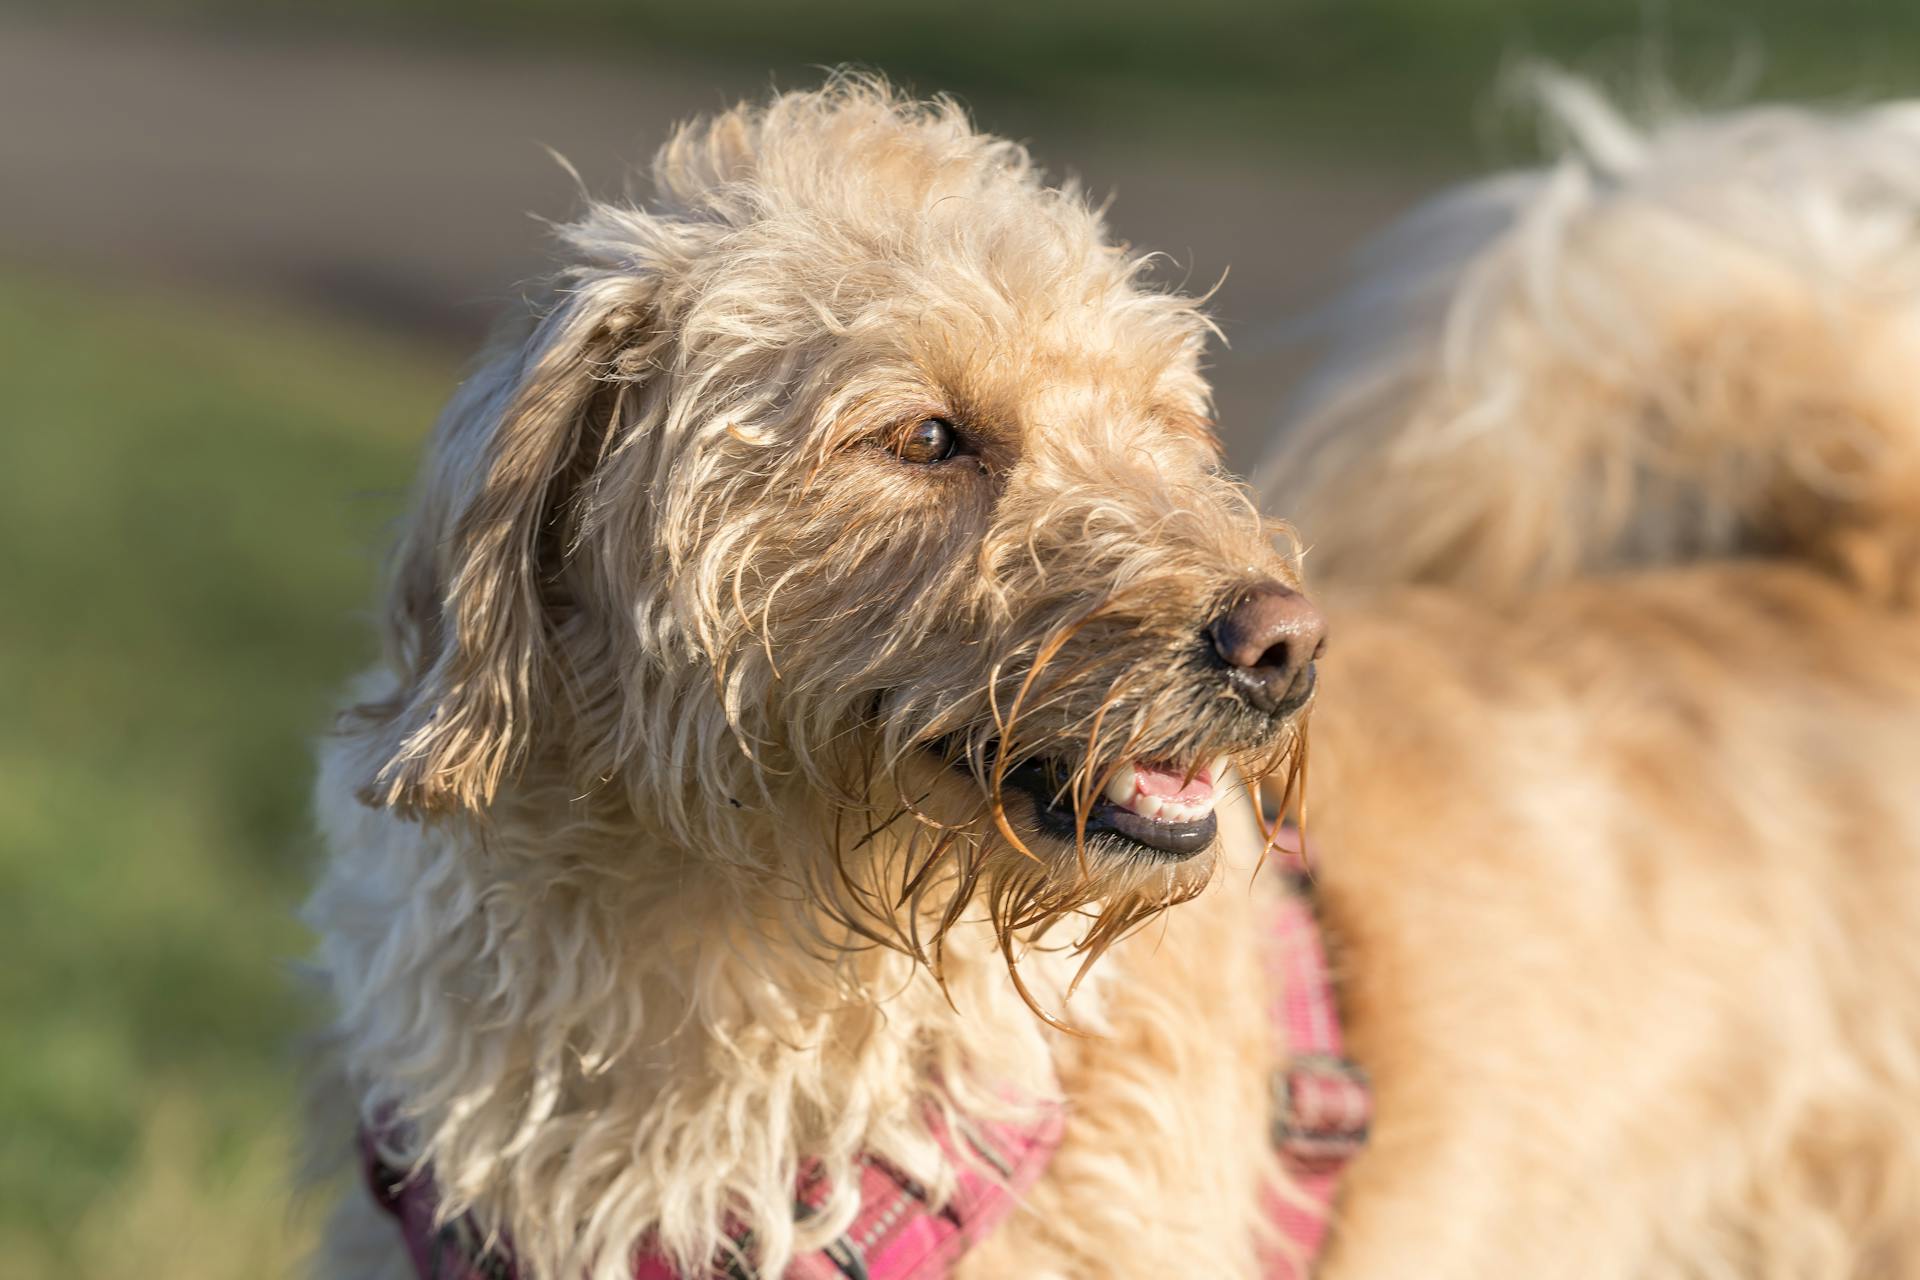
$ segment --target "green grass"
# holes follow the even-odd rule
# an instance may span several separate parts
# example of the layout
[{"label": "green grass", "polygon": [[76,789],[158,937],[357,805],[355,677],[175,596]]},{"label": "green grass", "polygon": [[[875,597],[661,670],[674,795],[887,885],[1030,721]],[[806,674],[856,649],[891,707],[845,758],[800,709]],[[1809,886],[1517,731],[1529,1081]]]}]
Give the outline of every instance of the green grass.
[{"label": "green grass", "polygon": [[1844,100],[1920,90],[1920,7],[1907,0],[1181,0],[940,0],[907,4],[894,0],[704,0],[337,0],[323,7],[306,0],[59,0],[64,12],[80,7],[152,18],[367,35],[431,45],[499,45],[617,60],[627,50],[655,58],[689,54],[804,84],[816,66],[851,62],[879,68],[926,91],[949,89],[995,104],[1026,103],[1048,118],[1075,118],[1115,134],[1155,136],[1237,150],[1302,146],[1360,158],[1487,147],[1489,86],[1511,56],[1542,55],[1571,63],[1629,91],[1664,82],[1708,104],[1759,94]]},{"label": "green grass", "polygon": [[[373,648],[363,609],[417,441],[454,376],[444,361],[254,311],[0,275],[0,399],[11,419],[0,433],[0,809],[0,1009],[8,1048],[0,1056],[0,1254],[48,1277],[147,1273],[146,1266],[99,1256],[99,1243],[239,1205],[241,1243],[290,1238],[281,1167],[294,1112],[294,1040],[301,1020],[287,972],[306,944],[291,916],[310,873],[309,748],[337,682]],[[213,1277],[222,1270],[205,1254],[171,1274]]]}]

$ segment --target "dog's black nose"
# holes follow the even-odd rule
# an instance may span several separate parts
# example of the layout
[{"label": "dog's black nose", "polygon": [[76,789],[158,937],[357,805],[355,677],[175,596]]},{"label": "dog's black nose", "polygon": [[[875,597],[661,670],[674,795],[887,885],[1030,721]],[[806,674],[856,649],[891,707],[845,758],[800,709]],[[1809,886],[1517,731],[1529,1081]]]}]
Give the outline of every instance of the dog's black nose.
[{"label": "dog's black nose", "polygon": [[1258,709],[1273,715],[1286,714],[1302,705],[1313,688],[1313,662],[1324,649],[1326,628],[1322,615],[1305,595],[1269,578],[1253,583],[1239,592],[1234,604],[1210,624],[1206,631],[1216,654],[1226,666],[1228,681]]}]

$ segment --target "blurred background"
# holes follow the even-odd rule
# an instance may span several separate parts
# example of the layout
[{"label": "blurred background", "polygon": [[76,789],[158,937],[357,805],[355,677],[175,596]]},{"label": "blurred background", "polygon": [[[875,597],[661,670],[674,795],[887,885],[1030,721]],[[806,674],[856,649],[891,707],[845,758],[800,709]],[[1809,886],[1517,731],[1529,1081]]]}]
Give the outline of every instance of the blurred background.
[{"label": "blurred background", "polygon": [[1250,464],[1299,363],[1287,330],[1363,235],[1450,176],[1528,161],[1539,139],[1501,81],[1524,58],[1549,56],[1642,101],[1717,106],[1773,95],[1839,103],[1920,90],[1920,6],[1907,1],[1319,0],[974,0],[970,3],[589,0],[52,0],[0,5],[0,764],[0,1267],[9,1277],[234,1280],[289,1275],[316,1228],[313,1207],[289,1196],[303,1006],[292,974],[307,943],[294,917],[315,853],[306,808],[311,748],[337,684],[374,651],[365,607],[419,441],[488,319],[543,267],[542,224],[576,208],[576,188],[545,148],[565,154],[594,193],[615,195],[671,123],[851,61],[921,90],[957,93],[989,129],[1028,139],[1049,168],[1109,196],[1120,236],[1169,253],[1162,280],[1207,290],[1233,345],[1215,353],[1222,425],[1238,463]]}]

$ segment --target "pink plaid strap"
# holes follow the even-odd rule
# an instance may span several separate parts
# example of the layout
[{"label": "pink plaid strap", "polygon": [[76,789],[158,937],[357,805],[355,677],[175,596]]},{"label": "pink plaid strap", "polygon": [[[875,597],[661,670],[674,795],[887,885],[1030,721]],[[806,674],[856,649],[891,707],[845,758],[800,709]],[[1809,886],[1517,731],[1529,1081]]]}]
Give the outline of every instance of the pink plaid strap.
[{"label": "pink plaid strap", "polygon": [[1270,1280],[1300,1280],[1301,1266],[1294,1259],[1314,1259],[1323,1245],[1340,1173],[1365,1142],[1371,1120],[1371,1096],[1363,1071],[1345,1055],[1337,1004],[1321,926],[1314,913],[1309,855],[1299,829],[1287,824],[1272,831],[1269,845],[1292,884],[1277,913],[1267,957],[1275,1001],[1273,1024],[1280,1038],[1280,1061],[1288,1064],[1274,1076],[1273,1141],[1293,1179],[1293,1195],[1274,1195],[1269,1210],[1290,1247],[1289,1256],[1272,1260]]},{"label": "pink plaid strap", "polygon": [[[1294,1180],[1291,1194],[1274,1194],[1269,1208],[1288,1249],[1269,1263],[1269,1280],[1300,1280],[1323,1242],[1339,1173],[1365,1139],[1371,1106],[1363,1075],[1344,1058],[1337,1008],[1320,929],[1313,913],[1306,856],[1298,831],[1284,826],[1272,838],[1295,884],[1272,921],[1268,961],[1275,998],[1273,1023],[1284,1069],[1274,1075],[1273,1140]],[[957,1133],[937,1123],[935,1131],[953,1166],[958,1186],[945,1204],[935,1207],[922,1187],[884,1161],[868,1156],[860,1164],[860,1210],[853,1224],[826,1247],[790,1262],[782,1280],[941,1280],[961,1254],[996,1228],[1040,1177],[1062,1138],[1065,1116],[1054,1106],[1028,1124],[971,1122]],[[375,1199],[397,1220],[420,1280],[521,1280],[506,1242],[483,1237],[465,1217],[436,1223],[438,1198],[429,1169],[406,1170],[382,1150],[388,1126],[360,1135],[365,1175]],[[759,1280],[750,1233],[734,1234],[733,1250],[709,1272],[713,1280]],[[830,1189],[816,1169],[803,1171],[796,1194],[796,1213],[804,1219],[824,1205]],[[634,1280],[685,1280],[663,1257],[643,1253],[635,1261]]]},{"label": "pink plaid strap", "polygon": [[[860,1164],[860,1207],[854,1223],[825,1248],[794,1259],[783,1273],[783,1280],[940,1280],[966,1249],[989,1235],[1040,1177],[1062,1137],[1065,1116],[1057,1105],[1044,1108],[1031,1124],[969,1121],[952,1129],[935,1116],[934,1134],[948,1154],[957,1186],[938,1208],[919,1184],[884,1161],[868,1156]],[[372,1133],[363,1133],[361,1143],[367,1181],[376,1199],[398,1222],[420,1280],[521,1280],[508,1245],[483,1238],[464,1217],[436,1225],[437,1192],[429,1170],[405,1172],[386,1161]],[[715,1280],[758,1280],[750,1232],[735,1233],[729,1257],[717,1259],[709,1274]],[[802,1173],[796,1197],[796,1214],[804,1218],[821,1209],[831,1189],[815,1168]],[[634,1280],[684,1280],[665,1257],[644,1252],[634,1261]]]},{"label": "pink plaid strap", "polygon": [[[783,1280],[939,1280],[968,1247],[990,1234],[1039,1178],[1060,1141],[1065,1123],[1059,1106],[1048,1107],[1032,1125],[969,1122],[956,1134],[935,1116],[935,1134],[953,1165],[958,1185],[946,1203],[936,1209],[921,1186],[885,1162],[868,1156],[861,1163],[860,1207],[854,1223],[824,1249],[796,1258],[783,1273]],[[816,1174],[803,1177],[796,1208],[801,1217],[809,1216],[823,1205],[830,1187]],[[648,1254],[637,1261],[634,1280],[683,1280],[667,1260]],[[718,1274],[745,1280],[756,1274],[744,1259],[751,1255],[751,1239],[738,1238],[739,1256],[718,1268]]]}]

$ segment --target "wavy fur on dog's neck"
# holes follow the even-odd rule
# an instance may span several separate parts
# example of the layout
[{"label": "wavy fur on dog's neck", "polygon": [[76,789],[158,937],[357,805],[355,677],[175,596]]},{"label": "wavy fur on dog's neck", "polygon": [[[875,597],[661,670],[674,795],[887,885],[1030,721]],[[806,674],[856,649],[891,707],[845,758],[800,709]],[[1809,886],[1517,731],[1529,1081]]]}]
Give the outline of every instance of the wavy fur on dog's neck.
[{"label": "wavy fur on dog's neck", "polygon": [[[844,1194],[802,1226],[793,1222],[792,1197],[801,1156],[817,1159],[833,1186],[852,1191],[861,1153],[884,1155],[942,1196],[952,1175],[927,1128],[928,1080],[939,1079],[946,1103],[977,1114],[1052,1097],[1055,1085],[1047,1031],[1012,988],[991,929],[984,921],[958,924],[947,941],[944,990],[914,959],[880,946],[823,955],[792,932],[791,905],[706,874],[636,826],[602,826],[528,798],[485,830],[453,823],[426,827],[362,807],[350,795],[362,764],[342,741],[324,763],[322,812],[336,857],[309,910],[341,1010],[339,1040],[349,1078],[379,1083],[361,1099],[364,1123],[397,1104],[413,1138],[400,1156],[431,1165],[444,1209],[506,1232],[525,1275],[625,1280],[636,1241],[650,1236],[691,1275],[723,1249],[729,1220],[753,1231],[759,1267],[777,1275],[787,1257],[844,1229],[858,1205]],[[1049,1001],[1061,998],[1060,961],[1035,954],[1025,965],[1029,983]],[[1074,1014],[1093,1017],[1098,993],[1081,990]]]}]

